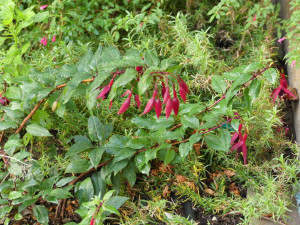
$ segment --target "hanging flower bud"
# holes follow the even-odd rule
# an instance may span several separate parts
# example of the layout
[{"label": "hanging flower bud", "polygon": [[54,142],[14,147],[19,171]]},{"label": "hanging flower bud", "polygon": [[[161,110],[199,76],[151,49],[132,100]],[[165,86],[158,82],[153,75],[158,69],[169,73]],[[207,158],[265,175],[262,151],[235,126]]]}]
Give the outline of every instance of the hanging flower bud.
[{"label": "hanging flower bud", "polygon": [[166,104],[168,99],[170,99],[169,87],[167,87],[163,98],[163,104]]},{"label": "hanging flower bud", "polygon": [[2,104],[4,106],[8,105],[10,102],[10,100],[9,99],[5,97],[1,97],[2,95],[1,93],[0,95],[0,104]]},{"label": "hanging flower bud", "polygon": [[141,103],[138,93],[136,96],[135,94],[135,99],[138,110],[140,107]]},{"label": "hanging flower bud", "polygon": [[111,110],[112,106],[113,100],[110,100],[109,110],[110,108]]},{"label": "hanging flower bud", "polygon": [[182,86],[181,82],[179,85],[179,93],[184,102],[186,102],[186,93],[183,87]]},{"label": "hanging flower bud", "polygon": [[158,119],[159,119],[162,109],[162,105],[161,100],[157,98],[157,100],[156,98],[154,102],[155,110],[156,114]]},{"label": "hanging flower bud", "polygon": [[109,85],[105,86],[97,97],[97,99],[102,98],[103,100],[108,96],[106,95],[110,92],[111,88],[112,84],[113,86],[114,79],[111,79]]},{"label": "hanging flower bud", "polygon": [[53,35],[53,37],[51,41],[54,42],[56,41],[56,35]]},{"label": "hanging flower bud", "polygon": [[179,77],[179,85],[183,86],[182,87],[185,91],[185,92],[189,94],[189,92],[190,94],[189,89],[187,85],[183,80],[183,79]]},{"label": "hanging flower bud", "polygon": [[95,221],[96,221],[93,217],[90,222],[90,225],[95,225]]},{"label": "hanging flower bud", "polygon": [[126,90],[124,94],[121,95],[121,97],[123,97],[131,93],[131,91],[130,90]]},{"label": "hanging flower bud", "polygon": [[143,113],[141,114],[144,115],[151,111],[154,106],[154,102],[155,98],[157,95],[157,90],[154,90],[152,97],[149,99]]},{"label": "hanging flower bud", "polygon": [[171,99],[168,99],[166,103],[165,111],[166,115],[167,120],[168,119],[172,111],[172,103]]},{"label": "hanging flower bud", "polygon": [[175,85],[173,83],[173,95],[174,97],[172,99],[172,107],[175,115],[176,117],[179,111],[179,103],[180,105],[179,100],[177,97],[177,94],[175,89]]},{"label": "hanging flower bud", "polygon": [[136,70],[137,72],[141,72],[143,68],[142,66],[136,66]]},{"label": "hanging flower bud", "polygon": [[162,84],[162,96],[163,98],[166,91],[165,83],[163,81]]},{"label": "hanging flower bud", "polygon": [[124,113],[129,108],[130,104],[130,102],[132,94],[130,93],[127,99],[125,100],[120,108],[119,113],[118,111],[117,115]]},{"label": "hanging flower bud", "polygon": [[57,108],[58,104],[57,100],[56,102],[55,100],[52,105],[52,111],[55,112]]}]

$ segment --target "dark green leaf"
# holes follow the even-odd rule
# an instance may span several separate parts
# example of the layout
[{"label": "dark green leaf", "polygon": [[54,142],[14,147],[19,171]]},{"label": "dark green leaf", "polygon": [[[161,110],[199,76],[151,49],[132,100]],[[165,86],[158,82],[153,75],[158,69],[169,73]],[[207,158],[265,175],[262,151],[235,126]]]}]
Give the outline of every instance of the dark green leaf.
[{"label": "dark green leaf", "polygon": [[1,121],[0,126],[0,131],[1,131],[11,128],[15,128],[17,127],[17,123],[12,121]]},{"label": "dark green leaf", "polygon": [[45,206],[40,205],[36,205],[33,209],[34,217],[35,215],[36,219],[39,223],[46,224],[49,222],[48,211],[45,207]]},{"label": "dark green leaf", "polygon": [[56,199],[66,199],[72,197],[73,197],[71,193],[67,190],[62,189],[58,188],[53,190],[52,190],[49,195],[52,196],[56,197]]},{"label": "dark green leaf", "polygon": [[95,71],[97,71],[101,61],[102,53],[102,46],[99,46],[95,53],[94,54],[90,62],[90,67]]},{"label": "dark green leaf", "polygon": [[128,164],[124,170],[124,175],[127,179],[132,188],[136,181],[136,168],[133,161],[131,159]]},{"label": "dark green leaf", "polygon": [[150,145],[150,140],[148,138],[144,138],[143,137],[139,138],[136,138],[132,139],[126,143],[128,144],[125,146],[131,148],[136,149],[140,149],[146,146]]},{"label": "dark green leaf", "polygon": [[182,159],[186,159],[185,158],[189,153],[192,149],[192,145],[191,147],[190,143],[181,143],[179,146],[179,154]]},{"label": "dark green leaf", "polygon": [[65,171],[65,173],[81,173],[85,172],[89,169],[90,165],[89,160],[85,159],[80,159],[70,163],[67,167]]},{"label": "dark green leaf", "polygon": [[101,193],[100,198],[101,200],[106,192],[106,184],[104,179],[102,178],[101,173],[102,172],[98,172],[93,174],[91,180],[93,184],[94,190],[94,195],[99,195],[99,193]]},{"label": "dark green leaf", "polygon": [[164,162],[165,165],[170,164],[168,163],[172,162],[175,157],[175,153],[176,154],[174,150],[172,149],[168,149],[165,155]]},{"label": "dark green leaf", "polygon": [[273,68],[271,68],[267,69],[267,70],[263,72],[263,74],[267,79],[267,80],[273,84],[275,84],[278,76],[278,72],[277,70]]},{"label": "dark green leaf", "polygon": [[146,51],[145,56],[145,60],[149,67],[157,66],[156,67],[159,65],[159,60],[157,55],[152,51],[148,51],[150,50]]},{"label": "dark green leaf", "polygon": [[130,157],[136,153],[136,152],[137,151],[131,148],[126,147],[122,149],[114,155],[114,162],[117,162],[127,158],[132,158]]},{"label": "dark green leaf", "polygon": [[127,68],[129,69],[126,69],[125,73],[121,75],[120,76],[114,83],[114,87],[122,87],[129,83],[132,80],[137,77],[137,72],[136,70],[132,68]]},{"label": "dark green leaf", "polygon": [[94,188],[90,177],[89,177],[84,180],[84,181],[80,183],[80,184],[76,191],[75,189],[75,194],[78,199],[81,205],[83,202],[87,202],[91,200],[94,196]]},{"label": "dark green leaf", "polygon": [[94,167],[96,169],[98,165],[99,164],[103,154],[105,152],[105,148],[101,146],[99,147],[97,147],[88,153],[88,157],[89,157],[91,163]]},{"label": "dark green leaf", "polygon": [[103,210],[113,214],[120,215],[119,211],[113,206],[109,205],[105,205],[107,204],[103,205]]},{"label": "dark green leaf", "polygon": [[65,185],[70,182],[76,178],[75,176],[70,176],[72,177],[66,177],[61,179],[56,183],[56,187],[61,187]]},{"label": "dark green leaf", "polygon": [[[90,62],[93,56],[93,52],[91,51],[87,51],[89,52],[86,52],[84,56],[80,58],[78,62],[77,63],[77,70],[82,73],[83,72],[89,72],[90,70]],[[87,79],[86,77],[85,79]]]},{"label": "dark green leaf", "polygon": [[184,115],[181,120],[182,124],[187,127],[189,127],[194,129],[198,129],[199,127],[199,119],[194,116],[190,117],[186,115]]},{"label": "dark green leaf", "polygon": [[251,98],[252,103],[259,95],[261,86],[261,81],[257,79],[254,79],[254,81],[253,79],[249,88],[249,95]]},{"label": "dark green leaf", "polygon": [[31,124],[26,127],[26,131],[30,134],[34,136],[52,136],[47,129],[44,128],[36,124]]},{"label": "dark green leaf", "polygon": [[7,197],[11,200],[13,200],[19,198],[23,196],[21,192],[17,191],[13,191],[9,193],[9,197]]},{"label": "dark green leaf", "polygon": [[96,141],[96,140],[101,141],[103,140],[104,133],[105,133],[104,127],[103,125],[98,118],[94,116],[90,116],[88,120],[88,126],[89,138],[90,136],[91,140]]},{"label": "dark green leaf", "polygon": [[18,211],[19,213],[29,206],[33,205],[37,200],[37,198],[35,199],[30,199],[23,201],[23,203],[19,206]]},{"label": "dark green leaf", "polygon": [[211,134],[209,134],[205,136],[204,139],[207,145],[212,148],[216,150],[225,150],[225,145],[224,147],[222,142],[221,144],[219,137],[215,135]]},{"label": "dark green leaf", "polygon": [[88,142],[77,143],[71,146],[66,154],[66,157],[70,157],[71,156],[82,152],[85,151],[94,147],[92,143],[90,141]]}]

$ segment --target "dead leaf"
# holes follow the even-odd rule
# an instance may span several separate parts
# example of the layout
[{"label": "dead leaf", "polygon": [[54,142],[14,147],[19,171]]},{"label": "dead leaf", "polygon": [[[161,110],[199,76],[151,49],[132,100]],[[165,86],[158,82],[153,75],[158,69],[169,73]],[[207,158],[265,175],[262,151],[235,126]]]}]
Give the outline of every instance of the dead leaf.
[{"label": "dead leaf", "polygon": [[196,192],[197,192],[197,189],[195,183],[191,182],[184,182],[186,185]]},{"label": "dead leaf", "polygon": [[235,195],[240,195],[239,189],[238,188],[235,183],[231,183],[229,187],[230,192],[234,194]]},{"label": "dead leaf", "polygon": [[236,173],[234,171],[230,170],[225,170],[224,173],[229,177],[231,177],[235,175]]},{"label": "dead leaf", "polygon": [[166,185],[163,191],[163,196],[164,198],[168,198],[168,196],[170,193],[171,192],[169,187],[170,186]]},{"label": "dead leaf", "polygon": [[158,168],[159,173],[160,172],[169,173],[173,173],[171,168],[174,168],[169,165],[166,165],[165,167],[164,163],[161,163]]},{"label": "dead leaf", "polygon": [[187,178],[182,175],[176,175],[176,180],[178,183],[182,183],[188,180],[187,179]]},{"label": "dead leaf", "polygon": [[216,192],[211,189],[208,188],[204,190],[207,194],[212,195],[216,194],[214,193]]},{"label": "dead leaf", "polygon": [[67,211],[69,215],[73,215],[74,211],[72,205],[68,205],[66,208]]},{"label": "dead leaf", "polygon": [[195,143],[193,146],[194,150],[199,151],[201,147],[201,143]]},{"label": "dead leaf", "polygon": [[152,169],[150,172],[151,175],[153,176],[157,176],[157,172],[158,173],[157,169]]}]

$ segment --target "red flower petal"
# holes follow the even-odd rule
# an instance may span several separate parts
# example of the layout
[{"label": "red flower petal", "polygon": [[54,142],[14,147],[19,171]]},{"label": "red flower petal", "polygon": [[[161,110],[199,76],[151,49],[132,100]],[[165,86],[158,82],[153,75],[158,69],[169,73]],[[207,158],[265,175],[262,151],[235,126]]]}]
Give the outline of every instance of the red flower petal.
[{"label": "red flower petal", "polygon": [[138,110],[140,107],[141,103],[138,93],[136,96],[135,94],[135,99],[137,106]]},{"label": "red flower petal", "polygon": [[118,111],[117,115],[124,113],[129,108],[130,104],[130,99],[132,98],[128,97],[123,103],[121,107],[120,108],[119,113]]},{"label": "red flower petal", "polygon": [[179,93],[184,102],[186,102],[186,93],[183,87],[182,86],[181,84],[179,88]]},{"label": "red flower petal", "polygon": [[290,91],[286,88],[282,87],[283,91],[289,96],[293,96],[291,97],[296,98],[296,96]]},{"label": "red flower petal", "polygon": [[168,119],[172,111],[172,107],[173,109],[172,104],[172,103],[171,99],[168,99],[166,103],[165,112],[166,110],[166,118]]},{"label": "red flower petal", "polygon": [[237,149],[242,146],[245,142],[243,141],[241,141],[232,146],[230,150],[233,151]]},{"label": "red flower petal", "polygon": [[162,96],[163,98],[166,91],[166,88],[164,82],[162,82]]},{"label": "red flower petal", "polygon": [[155,109],[156,114],[158,119],[159,119],[162,109],[162,104],[160,99],[155,99],[154,103]]},{"label": "red flower petal", "polygon": [[154,97],[153,97],[149,99],[143,113],[141,114],[144,115],[151,111],[154,106]]},{"label": "red flower petal", "polygon": [[273,102],[274,104],[282,88],[280,86],[274,90],[274,93]]},{"label": "red flower petal", "polygon": [[177,97],[173,97],[172,102],[172,107],[175,115],[176,117],[179,111],[179,103],[180,105],[178,98]]},{"label": "red flower petal", "polygon": [[186,92],[189,94],[189,92],[190,94],[189,89],[187,85],[183,80],[184,79],[180,78],[180,83],[181,85],[185,91]]},{"label": "red flower petal", "polygon": [[235,132],[232,137],[231,140],[230,145],[231,143],[231,145],[237,141],[239,136],[238,132]]},{"label": "red flower petal", "polygon": [[126,90],[124,94],[121,95],[121,97],[123,97],[131,93],[131,91],[130,90]]},{"label": "red flower petal", "polygon": [[166,104],[167,102],[170,98],[169,88],[167,86],[163,99],[163,104]]},{"label": "red flower petal", "polygon": [[98,96],[97,99],[101,98],[104,99],[107,93],[110,91],[111,87],[112,86],[108,85],[104,87]]},{"label": "red flower petal", "polygon": [[113,100],[110,101],[109,109],[113,108],[112,107]]},{"label": "red flower petal", "polygon": [[143,67],[141,66],[136,66],[136,71],[138,72],[142,71]]},{"label": "red flower petal", "polygon": [[90,222],[90,225],[95,225],[95,219],[93,217]]}]

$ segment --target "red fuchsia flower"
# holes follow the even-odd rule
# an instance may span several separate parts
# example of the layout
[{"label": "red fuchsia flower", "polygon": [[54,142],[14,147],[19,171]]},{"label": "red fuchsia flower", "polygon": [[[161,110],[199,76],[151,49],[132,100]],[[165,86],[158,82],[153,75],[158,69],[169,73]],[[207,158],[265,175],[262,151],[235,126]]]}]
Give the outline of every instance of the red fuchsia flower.
[{"label": "red fuchsia flower", "polygon": [[167,120],[171,114],[173,106],[172,108],[172,102],[170,98],[169,98],[166,103],[165,111]]},{"label": "red fuchsia flower", "polygon": [[293,60],[292,64],[291,62],[291,67],[294,67],[296,64],[296,60]]},{"label": "red fuchsia flower", "polygon": [[53,37],[51,41],[54,42],[56,41],[56,35],[53,35]]},{"label": "red fuchsia flower", "polygon": [[176,117],[179,111],[179,103],[180,105],[179,100],[177,97],[177,94],[175,89],[175,85],[173,83],[173,93],[172,104],[172,108],[174,112],[174,113]]},{"label": "red fuchsia flower", "polygon": [[284,41],[285,39],[285,37],[282,38],[277,41],[280,43]]},{"label": "red fuchsia flower", "polygon": [[118,113],[117,114],[117,115],[122,114],[126,111],[127,111],[128,107],[129,109],[132,94],[130,90],[130,93],[127,99],[125,100],[120,108]]},{"label": "red fuchsia flower", "polygon": [[185,88],[183,88],[181,83],[179,83],[179,93],[184,102],[186,102],[186,93],[184,89]]},{"label": "red fuchsia flower", "polygon": [[138,94],[136,94],[135,96],[135,100],[138,110],[140,108],[141,102]]},{"label": "red fuchsia flower", "polygon": [[48,6],[49,5],[44,5],[40,7],[40,10],[43,10],[47,8]]},{"label": "red fuchsia flower", "polygon": [[253,18],[253,22],[257,21],[256,20],[256,14]]},{"label": "red fuchsia flower", "polygon": [[137,72],[141,72],[143,68],[142,66],[136,66],[136,70]]},{"label": "red fuchsia flower", "polygon": [[171,97],[170,96],[169,87],[167,87],[164,94],[163,100],[163,104],[166,104],[167,102]]},{"label": "red fuchsia flower", "polygon": [[164,95],[166,91],[165,83],[162,81],[162,91],[161,89],[162,93],[162,97],[164,98]]},{"label": "red fuchsia flower", "polygon": [[47,46],[47,39],[45,35],[40,41],[40,43],[44,45],[45,46]]},{"label": "red fuchsia flower", "polygon": [[110,100],[109,110],[110,108],[111,110],[112,106],[113,100]]},{"label": "red fuchsia flower", "polygon": [[159,118],[160,117],[162,110],[162,104],[160,99],[158,97],[156,100],[155,98],[154,104],[156,115],[159,120]]},{"label": "red fuchsia flower", "polygon": [[287,81],[284,74],[282,73],[281,72],[280,84],[271,94],[271,96],[274,95],[273,100],[274,104],[276,100],[279,95],[280,97],[284,95],[288,95],[286,96],[296,98],[296,96],[290,91],[288,89]]},{"label": "red fuchsia flower", "polygon": [[141,22],[140,25],[141,28],[143,26],[143,22]]},{"label": "red fuchsia flower", "polygon": [[157,95],[157,90],[154,90],[152,97],[149,99],[143,113],[141,114],[144,115],[150,112],[154,106],[154,102],[155,98]]},{"label": "red fuchsia flower", "polygon": [[90,222],[90,225],[95,225],[95,219],[93,217]]},{"label": "red fuchsia flower", "polygon": [[97,97],[97,99],[101,98],[103,100],[106,98],[111,89],[111,87],[114,81],[114,79],[111,79],[110,83],[108,84],[110,85],[105,86]]},{"label": "red fuchsia flower", "polygon": [[245,132],[244,136],[242,135],[241,130],[243,125],[241,123],[239,126],[238,132],[235,132],[232,137],[231,139],[231,143],[230,143],[232,146],[229,152],[233,152],[235,150],[237,151],[236,158],[242,153],[243,154],[244,164],[247,164],[247,147],[246,145],[247,133]]},{"label": "red fuchsia flower", "polygon": [[185,90],[185,92],[189,94],[189,92],[190,94],[189,89],[187,85],[183,80],[183,79],[179,77],[178,79],[179,83],[179,85],[181,85],[184,90]]}]

